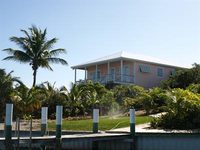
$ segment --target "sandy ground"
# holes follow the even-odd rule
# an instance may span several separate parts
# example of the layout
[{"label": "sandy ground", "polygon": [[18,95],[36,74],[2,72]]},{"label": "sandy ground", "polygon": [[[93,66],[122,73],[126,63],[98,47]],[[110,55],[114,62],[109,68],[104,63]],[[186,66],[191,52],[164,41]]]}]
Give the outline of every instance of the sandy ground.
[{"label": "sandy ground", "polygon": [[[30,121],[26,120],[20,120],[20,130],[27,131],[31,130],[30,129]],[[32,123],[32,129],[33,131],[40,130],[40,120],[36,120],[34,119]],[[13,130],[17,129],[17,125],[15,120],[12,125],[12,130]],[[4,125],[4,123],[0,123],[0,130],[4,130],[5,123]]]}]

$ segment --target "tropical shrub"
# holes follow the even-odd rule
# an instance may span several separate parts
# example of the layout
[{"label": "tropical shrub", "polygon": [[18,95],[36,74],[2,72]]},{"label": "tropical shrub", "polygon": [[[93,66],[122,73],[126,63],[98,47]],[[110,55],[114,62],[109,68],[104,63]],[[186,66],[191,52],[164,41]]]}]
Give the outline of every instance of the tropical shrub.
[{"label": "tropical shrub", "polygon": [[148,92],[148,95],[152,98],[149,98],[150,103],[151,102],[149,106],[151,106],[152,113],[155,113],[162,112],[164,107],[166,106],[169,100],[169,96],[167,95],[167,91],[157,87],[157,88],[150,89]]},{"label": "tropical shrub", "polygon": [[200,84],[192,84],[188,86],[187,89],[188,90],[194,93],[196,93],[200,94]]},{"label": "tropical shrub", "polygon": [[30,89],[25,86],[26,85],[20,85],[22,86],[18,86],[13,93],[12,101],[14,105],[14,111],[15,117],[20,117],[27,118],[27,116],[33,115],[34,117],[34,112],[37,115],[36,118],[40,117],[37,114],[41,107],[41,103],[44,97],[43,93],[39,89],[33,88]]},{"label": "tropical shrub", "polygon": [[133,98],[127,97],[125,98],[124,99],[124,104],[123,102],[124,110],[124,111],[128,111],[129,109],[134,107],[134,108],[138,110],[139,109],[143,109],[143,107],[140,97]]},{"label": "tropical shrub", "polygon": [[131,85],[117,85],[119,86],[114,86],[116,87],[112,90],[114,94],[114,97],[119,104],[123,104],[125,99],[128,97],[129,98],[135,98],[139,96],[143,93],[144,93],[144,88],[140,87],[141,86]]},{"label": "tropical shrub", "polygon": [[108,113],[113,114],[117,112],[119,112],[119,105],[115,100],[112,92],[110,91],[108,91],[103,95],[102,96],[99,100],[99,104],[101,115],[107,115]]},{"label": "tropical shrub", "polygon": [[[42,92],[42,96],[43,96],[41,99],[41,105],[44,106],[48,107],[48,115],[50,119],[54,119],[56,116],[56,105],[61,105],[65,107],[67,106],[66,96],[68,93],[68,92],[67,88],[63,86],[64,87],[59,88],[55,88],[54,84],[52,85],[48,82],[44,82],[46,83],[43,83],[36,87],[36,89],[40,90]],[[65,115],[65,108],[63,112]]]},{"label": "tropical shrub", "polygon": [[167,105],[165,108],[166,114],[157,119],[156,119],[152,122],[152,126],[155,127],[159,127],[169,129],[191,129],[200,128],[200,94],[195,94],[189,91],[189,90],[178,89],[174,89],[168,93],[170,100],[169,100]]},{"label": "tropical shrub", "polygon": [[176,72],[170,76],[167,80],[163,81],[161,87],[166,89],[173,88],[181,88],[185,89],[187,87],[191,84],[196,84],[200,83],[200,65],[195,63],[194,65],[193,63],[193,68],[189,69],[182,69],[176,70]]}]

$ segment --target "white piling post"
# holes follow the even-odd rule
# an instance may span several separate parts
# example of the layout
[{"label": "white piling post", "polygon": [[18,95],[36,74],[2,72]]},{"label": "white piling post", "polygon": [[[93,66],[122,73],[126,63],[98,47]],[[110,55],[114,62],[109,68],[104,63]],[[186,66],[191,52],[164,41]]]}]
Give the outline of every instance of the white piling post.
[{"label": "white piling post", "polygon": [[130,132],[133,137],[135,134],[135,109],[130,109]]},{"label": "white piling post", "polygon": [[47,131],[47,127],[48,113],[48,107],[42,107],[41,112],[41,135],[44,136],[45,135]]},{"label": "white piling post", "polygon": [[99,109],[93,109],[93,133],[98,133],[98,129],[99,119]]},{"label": "white piling post", "polygon": [[12,132],[12,126],[13,112],[13,104],[6,104],[6,119],[5,126],[6,124],[5,129],[5,136],[6,144],[9,148],[10,147],[12,143],[11,144]]},{"label": "white piling post", "polygon": [[61,138],[62,132],[61,134],[62,124],[62,118],[63,110],[63,106],[58,105],[57,107],[56,105],[56,138]]}]

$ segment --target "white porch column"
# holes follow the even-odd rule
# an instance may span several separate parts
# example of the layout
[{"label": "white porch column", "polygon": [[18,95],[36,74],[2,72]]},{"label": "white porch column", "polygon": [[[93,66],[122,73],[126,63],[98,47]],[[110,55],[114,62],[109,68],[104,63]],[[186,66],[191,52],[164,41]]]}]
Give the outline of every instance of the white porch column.
[{"label": "white porch column", "polygon": [[123,80],[123,60],[121,60],[120,65],[120,73],[121,75],[120,74],[121,78],[121,83]]},{"label": "white porch column", "polygon": [[85,66],[85,82],[86,84],[87,76],[87,68]]},{"label": "white porch column", "polygon": [[75,69],[75,77],[74,78],[76,84],[76,79],[77,69]]},{"label": "white porch column", "polygon": [[87,81],[87,68],[85,66],[85,84]]}]

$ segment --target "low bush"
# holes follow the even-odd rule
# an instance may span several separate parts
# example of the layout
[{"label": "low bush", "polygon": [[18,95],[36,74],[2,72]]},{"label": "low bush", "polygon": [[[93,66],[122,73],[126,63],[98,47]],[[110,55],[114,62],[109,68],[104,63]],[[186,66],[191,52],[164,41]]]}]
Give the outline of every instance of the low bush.
[{"label": "low bush", "polygon": [[152,127],[159,127],[169,129],[193,129],[200,128],[200,96],[199,94],[195,94],[191,92],[189,90],[175,89],[171,90],[173,91],[168,92],[169,100],[167,105],[165,108],[165,110],[167,113],[159,118],[155,119],[151,122]]}]

